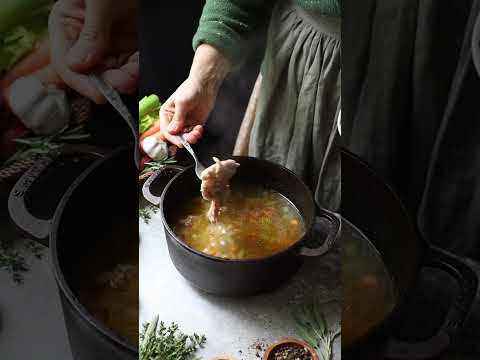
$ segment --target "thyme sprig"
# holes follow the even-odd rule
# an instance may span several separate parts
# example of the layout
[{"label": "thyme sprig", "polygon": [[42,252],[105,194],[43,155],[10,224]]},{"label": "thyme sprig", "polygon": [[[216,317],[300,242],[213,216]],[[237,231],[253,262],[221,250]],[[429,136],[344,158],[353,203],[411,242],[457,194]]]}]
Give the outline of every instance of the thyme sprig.
[{"label": "thyme sprig", "polygon": [[[14,282],[21,285],[24,281],[24,274],[28,272],[31,269],[27,263],[25,255],[21,252],[19,248],[7,243],[3,241],[0,241],[0,270],[5,270],[10,273]],[[42,246],[33,241],[27,241],[22,248],[32,253],[36,259],[42,259],[44,255]]]},{"label": "thyme sprig", "polygon": [[168,327],[162,322],[159,323],[159,318],[157,315],[151,323],[144,324],[140,336],[140,360],[200,360],[194,354],[199,348],[203,347],[206,341],[206,337],[195,334],[191,335],[187,335],[181,332],[177,324],[173,323]]},{"label": "thyme sprig", "polygon": [[0,249],[0,269],[4,269],[11,274],[12,278],[15,283],[19,284],[23,283],[23,274],[29,271],[29,267],[25,261],[25,259],[18,251],[11,249],[5,248]]},{"label": "thyme sprig", "polygon": [[160,209],[152,204],[148,203],[141,207],[140,206],[139,213],[139,217],[148,225],[152,217],[152,214],[156,214],[158,211]]}]

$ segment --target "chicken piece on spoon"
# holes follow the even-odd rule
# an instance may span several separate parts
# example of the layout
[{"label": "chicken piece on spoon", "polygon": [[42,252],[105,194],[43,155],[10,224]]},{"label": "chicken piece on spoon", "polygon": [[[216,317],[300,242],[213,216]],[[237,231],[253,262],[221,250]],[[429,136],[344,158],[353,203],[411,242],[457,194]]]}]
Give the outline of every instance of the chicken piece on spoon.
[{"label": "chicken piece on spoon", "polygon": [[230,180],[235,174],[240,164],[231,159],[222,161],[215,157],[212,158],[216,163],[212,165],[204,170],[201,175],[202,180],[201,191],[203,198],[211,202],[210,208],[207,215],[210,222],[216,222],[218,218],[219,212],[221,207],[230,193]]}]

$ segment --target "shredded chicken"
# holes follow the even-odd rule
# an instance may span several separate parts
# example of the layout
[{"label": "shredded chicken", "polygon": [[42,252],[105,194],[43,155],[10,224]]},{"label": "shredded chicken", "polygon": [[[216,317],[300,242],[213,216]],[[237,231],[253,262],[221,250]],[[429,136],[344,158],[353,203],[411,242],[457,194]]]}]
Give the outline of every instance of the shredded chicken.
[{"label": "shredded chicken", "polygon": [[201,190],[202,195],[205,200],[212,201],[207,215],[210,222],[216,222],[219,214],[220,209],[223,204],[230,193],[230,181],[237,171],[237,167],[241,165],[232,159],[221,161],[217,157],[213,157],[215,163],[203,171],[201,175],[202,179]]}]

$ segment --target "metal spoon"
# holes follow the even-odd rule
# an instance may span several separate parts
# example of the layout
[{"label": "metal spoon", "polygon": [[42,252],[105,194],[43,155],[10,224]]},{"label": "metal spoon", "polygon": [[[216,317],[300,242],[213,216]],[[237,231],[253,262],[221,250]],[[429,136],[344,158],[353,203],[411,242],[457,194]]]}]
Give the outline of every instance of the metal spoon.
[{"label": "metal spoon", "polygon": [[205,166],[200,162],[194,151],[188,142],[184,137],[183,135],[178,135],[177,138],[182,144],[185,149],[191,154],[194,159],[195,163],[195,172],[197,176],[201,181],[202,179],[201,175],[204,170],[205,170]]},{"label": "metal spoon", "polygon": [[138,169],[140,168],[139,140],[138,127],[137,121],[133,117],[128,109],[115,89],[102,78],[97,75],[89,75],[90,80],[91,80],[108,101],[126,121],[134,137],[134,158],[135,164]]}]

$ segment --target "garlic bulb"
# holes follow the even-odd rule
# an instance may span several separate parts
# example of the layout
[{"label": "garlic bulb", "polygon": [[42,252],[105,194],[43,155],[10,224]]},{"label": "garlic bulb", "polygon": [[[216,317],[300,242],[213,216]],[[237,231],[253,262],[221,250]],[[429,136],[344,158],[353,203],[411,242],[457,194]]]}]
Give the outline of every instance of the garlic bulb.
[{"label": "garlic bulb", "polygon": [[156,138],[157,137],[153,135],[147,137],[143,140],[141,145],[143,150],[148,156],[154,160],[160,160],[164,159],[168,157],[168,148],[167,143]]},{"label": "garlic bulb", "polygon": [[54,87],[46,87],[40,80],[33,76],[18,78],[9,88],[7,100],[12,111],[22,122],[28,128],[36,134],[41,136],[54,134],[68,124],[70,116],[68,102],[64,91]]}]

